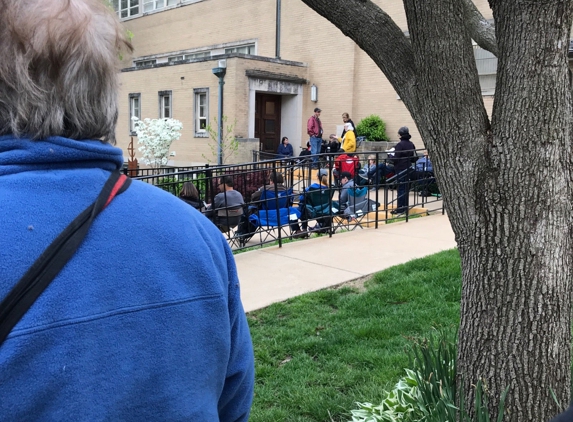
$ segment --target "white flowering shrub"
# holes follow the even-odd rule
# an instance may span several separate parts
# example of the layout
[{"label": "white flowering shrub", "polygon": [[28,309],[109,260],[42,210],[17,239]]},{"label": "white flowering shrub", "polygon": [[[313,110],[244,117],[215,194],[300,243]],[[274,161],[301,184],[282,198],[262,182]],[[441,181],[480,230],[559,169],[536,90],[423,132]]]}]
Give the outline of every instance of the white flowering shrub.
[{"label": "white flowering shrub", "polygon": [[141,146],[137,149],[142,153],[142,159],[144,163],[156,169],[167,164],[171,145],[173,141],[177,140],[181,137],[182,124],[180,121],[171,118],[157,119],[152,119],[146,118],[140,121],[137,117],[133,117],[135,131],[138,138],[138,142]]}]

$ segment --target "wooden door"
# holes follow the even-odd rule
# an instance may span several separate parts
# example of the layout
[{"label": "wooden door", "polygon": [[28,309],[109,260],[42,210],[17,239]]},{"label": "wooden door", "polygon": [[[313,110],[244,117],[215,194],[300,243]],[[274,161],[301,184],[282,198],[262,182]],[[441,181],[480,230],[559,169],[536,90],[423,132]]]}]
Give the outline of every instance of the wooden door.
[{"label": "wooden door", "polygon": [[260,140],[260,151],[276,153],[278,147],[280,143],[280,136],[281,130],[280,126],[281,116],[281,96],[262,93],[256,93],[255,104],[255,137]]}]

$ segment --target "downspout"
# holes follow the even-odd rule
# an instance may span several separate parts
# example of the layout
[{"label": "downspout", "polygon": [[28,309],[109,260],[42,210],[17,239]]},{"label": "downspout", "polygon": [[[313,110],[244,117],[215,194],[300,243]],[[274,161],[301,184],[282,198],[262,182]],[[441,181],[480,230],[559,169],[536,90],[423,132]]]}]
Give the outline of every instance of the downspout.
[{"label": "downspout", "polygon": [[276,0],[276,58],[280,60],[280,48],[281,28],[281,0]]}]

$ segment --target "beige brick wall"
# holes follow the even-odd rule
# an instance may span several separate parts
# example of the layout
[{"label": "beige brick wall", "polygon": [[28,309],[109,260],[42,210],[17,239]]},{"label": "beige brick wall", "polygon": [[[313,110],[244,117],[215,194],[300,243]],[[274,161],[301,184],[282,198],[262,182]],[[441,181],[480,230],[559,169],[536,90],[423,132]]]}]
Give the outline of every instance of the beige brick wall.
[{"label": "beige brick wall", "polygon": [[[124,26],[133,33],[134,57],[139,57],[162,53],[172,52],[249,39],[258,39],[258,55],[269,57],[274,57],[275,51],[274,31],[275,25],[275,2],[266,0],[251,0],[247,1],[225,0],[207,0],[201,2],[185,5],[164,11],[159,11],[145,16],[124,21]],[[126,57],[127,64],[131,57]]]},{"label": "beige brick wall", "polygon": [[[194,98],[194,88],[209,88],[209,124],[216,126],[214,119],[218,113],[218,101],[219,79],[212,74],[212,68],[217,66],[217,60],[209,60],[204,62],[181,64],[121,73],[120,109],[117,133],[117,146],[126,151],[130,141],[129,126],[129,93],[137,93],[141,95],[141,118],[159,118],[159,91],[172,90],[172,116],[183,123],[182,137],[173,143],[171,149],[177,154],[170,160],[172,165],[184,166],[208,161],[217,162],[209,145],[215,146],[216,142],[209,138],[195,136],[194,117],[195,113]],[[296,76],[304,78],[308,68],[240,58],[229,58],[227,62],[227,73],[225,77],[223,114],[228,117],[226,125],[233,125],[232,135],[242,138],[248,137],[248,79],[245,73],[248,68]],[[226,128],[223,133],[227,134]],[[137,153],[138,158],[142,155]]]},{"label": "beige brick wall", "polygon": [[[309,81],[303,90],[301,134],[288,134],[302,143],[307,139],[306,122],[316,106],[323,109],[322,118],[325,134],[334,133],[342,126],[341,114],[348,111],[355,123],[372,114],[380,115],[387,124],[387,133],[391,140],[396,139],[398,127],[405,125],[410,127],[415,145],[423,147],[418,132],[407,110],[388,81],[370,58],[336,27],[313,11],[301,1],[282,1],[281,59],[305,63],[306,67],[237,58],[228,59],[225,81],[224,112],[230,124],[236,120],[234,136],[249,137],[249,86],[245,70],[254,69],[299,76]],[[267,0],[206,0],[181,7],[125,21],[124,25],[133,32],[134,58],[251,39],[257,39],[257,55],[275,57],[275,2]],[[158,118],[159,109],[158,90],[173,90],[173,116],[183,122],[184,127],[181,139],[173,143],[172,150],[177,152],[173,164],[182,165],[203,161],[202,155],[212,157],[208,139],[194,137],[194,88],[209,88],[209,123],[217,114],[218,80],[210,70],[217,65],[215,60],[121,73],[120,114],[117,134],[118,144],[125,151],[129,141],[128,122],[129,105],[128,93],[141,93],[142,117]],[[402,3],[394,0],[375,0],[395,21],[402,29],[407,27]],[[486,0],[475,0],[476,4],[488,18],[492,16]],[[318,88],[318,102],[310,102],[310,87],[314,83]],[[489,112],[492,105],[492,97],[484,97],[484,102]],[[131,57],[124,57],[125,66],[131,66]]]}]

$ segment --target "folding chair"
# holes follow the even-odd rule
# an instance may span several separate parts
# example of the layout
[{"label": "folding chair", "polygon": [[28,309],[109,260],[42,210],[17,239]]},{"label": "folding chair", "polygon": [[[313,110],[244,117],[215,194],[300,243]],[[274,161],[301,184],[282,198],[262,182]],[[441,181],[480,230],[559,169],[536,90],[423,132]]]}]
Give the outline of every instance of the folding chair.
[{"label": "folding chair", "polygon": [[369,191],[368,187],[360,187],[360,188],[349,189],[349,201],[348,205],[344,210],[343,215],[336,217],[337,227],[342,227],[351,231],[358,227],[363,228],[362,224],[362,220],[367,217],[368,213],[376,210],[379,205],[376,201],[368,198]]},{"label": "folding chair", "polygon": [[235,206],[216,210],[215,224],[222,233],[226,234],[230,246],[243,246],[244,242],[241,239],[236,230],[240,223],[244,213],[243,205]]},{"label": "folding chair", "polygon": [[[277,240],[280,233],[283,229],[288,229],[287,237],[292,237],[292,232],[290,224],[291,220],[298,220],[301,215],[299,210],[292,206],[293,192],[292,188],[285,191],[279,191],[275,196],[275,191],[271,189],[266,189],[261,193],[259,207],[253,208],[249,216],[249,221],[253,226],[257,227],[257,231],[261,234],[261,243],[266,243],[270,240]],[[263,232],[266,234],[264,240],[262,237]]]},{"label": "folding chair", "polygon": [[329,232],[331,228],[333,216],[339,212],[339,205],[338,201],[333,201],[332,198],[335,190],[331,188],[321,188],[310,188],[304,193],[305,197],[305,205],[303,217],[306,221],[313,219],[318,223],[319,229],[314,231]]}]

